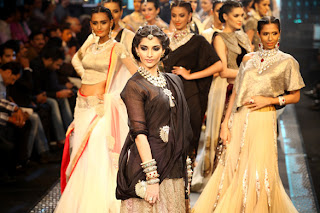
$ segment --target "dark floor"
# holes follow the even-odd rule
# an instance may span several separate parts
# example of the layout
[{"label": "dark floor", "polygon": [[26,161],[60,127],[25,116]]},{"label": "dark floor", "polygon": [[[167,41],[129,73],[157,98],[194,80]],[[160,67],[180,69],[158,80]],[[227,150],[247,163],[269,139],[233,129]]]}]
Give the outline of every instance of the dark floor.
[{"label": "dark floor", "polygon": [[53,164],[44,164],[32,163],[29,168],[25,172],[18,174],[16,182],[4,184],[0,184],[0,199],[1,213],[26,213],[30,211],[39,201],[59,178],[60,164],[57,163]]}]

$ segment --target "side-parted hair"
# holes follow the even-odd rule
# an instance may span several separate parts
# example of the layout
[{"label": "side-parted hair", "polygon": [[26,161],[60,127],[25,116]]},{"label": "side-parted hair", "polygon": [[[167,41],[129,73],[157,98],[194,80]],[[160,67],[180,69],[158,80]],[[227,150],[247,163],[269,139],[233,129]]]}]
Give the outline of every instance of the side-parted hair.
[{"label": "side-parted hair", "polygon": [[226,22],[224,18],[223,19],[223,14],[227,14],[227,15],[235,8],[241,8],[243,7],[241,3],[241,2],[236,1],[232,0],[227,0],[229,1],[226,1],[220,9],[219,12],[219,21],[220,19],[221,23],[225,23]]},{"label": "side-parted hair", "polygon": [[137,61],[140,61],[140,57],[137,54],[136,50],[141,42],[142,38],[146,38],[150,35],[154,35],[153,36],[158,38],[162,47],[163,50],[165,50],[163,57],[161,59],[167,56],[170,51],[170,46],[169,48],[170,41],[168,37],[160,28],[155,25],[148,25],[146,26],[140,27],[137,31],[133,39],[132,48],[132,53],[134,57]]},{"label": "side-parted hair", "polygon": [[265,16],[259,20],[258,23],[257,30],[260,35],[260,33],[263,27],[264,26],[268,24],[273,24],[277,25],[277,26],[279,30],[279,32],[281,31],[280,27],[280,23],[279,19],[273,16]]}]

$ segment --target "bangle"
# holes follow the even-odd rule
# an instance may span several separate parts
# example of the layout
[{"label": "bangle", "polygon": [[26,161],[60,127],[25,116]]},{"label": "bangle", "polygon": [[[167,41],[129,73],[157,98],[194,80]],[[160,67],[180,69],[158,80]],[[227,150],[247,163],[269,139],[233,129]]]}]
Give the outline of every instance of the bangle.
[{"label": "bangle", "polygon": [[285,105],[286,101],[284,97],[282,96],[280,96],[278,97],[279,101],[279,105],[281,106]]},{"label": "bangle", "polygon": [[152,160],[145,162],[144,162],[140,164],[142,167],[144,169],[151,166],[155,166],[156,164],[156,163],[155,159],[152,159]]},{"label": "bangle", "polygon": [[156,171],[157,170],[157,166],[151,166],[146,168],[142,171],[145,173],[152,172],[152,171]]},{"label": "bangle", "polygon": [[155,179],[148,180],[147,183],[148,185],[152,185],[160,182],[160,179],[159,178],[155,178]]}]

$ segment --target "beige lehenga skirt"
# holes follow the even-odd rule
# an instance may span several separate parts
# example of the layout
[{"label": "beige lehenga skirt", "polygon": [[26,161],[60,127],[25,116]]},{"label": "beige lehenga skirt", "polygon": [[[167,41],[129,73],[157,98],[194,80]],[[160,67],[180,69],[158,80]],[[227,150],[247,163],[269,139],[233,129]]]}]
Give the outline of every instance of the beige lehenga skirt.
[{"label": "beige lehenga skirt", "polygon": [[249,213],[253,212],[258,213],[286,213],[297,212],[290,199],[287,195],[284,189],[279,175],[278,168],[276,121],[276,113],[274,107],[266,107],[252,113],[247,107],[241,107],[238,112],[234,113],[231,117],[231,140],[224,151],[216,169],[195,205],[192,211],[201,213],[210,212],[240,213],[241,212]]},{"label": "beige lehenga skirt", "polygon": [[125,200],[121,202],[121,208],[120,212],[123,213],[186,213],[185,200],[185,185],[184,181],[181,177],[180,179],[165,179],[160,185],[160,201],[158,201],[152,205],[147,202],[143,199],[136,198],[132,198]]}]

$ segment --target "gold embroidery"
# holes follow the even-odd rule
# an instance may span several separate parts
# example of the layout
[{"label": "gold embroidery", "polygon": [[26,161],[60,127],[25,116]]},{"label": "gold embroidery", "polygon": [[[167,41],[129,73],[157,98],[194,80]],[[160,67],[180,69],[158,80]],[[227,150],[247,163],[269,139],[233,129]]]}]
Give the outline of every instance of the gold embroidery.
[{"label": "gold embroidery", "polygon": [[266,168],[265,170],[265,187],[267,194],[268,206],[271,207],[271,198],[270,185],[269,181],[268,172]]},{"label": "gold embroidery", "polygon": [[244,213],[245,211],[247,199],[248,187],[248,175],[247,170],[246,168],[243,178],[243,191],[244,195],[243,200],[243,207],[242,212]]},{"label": "gold embroidery", "polygon": [[259,200],[260,194],[260,181],[258,171],[256,171],[256,186],[257,200]]}]

